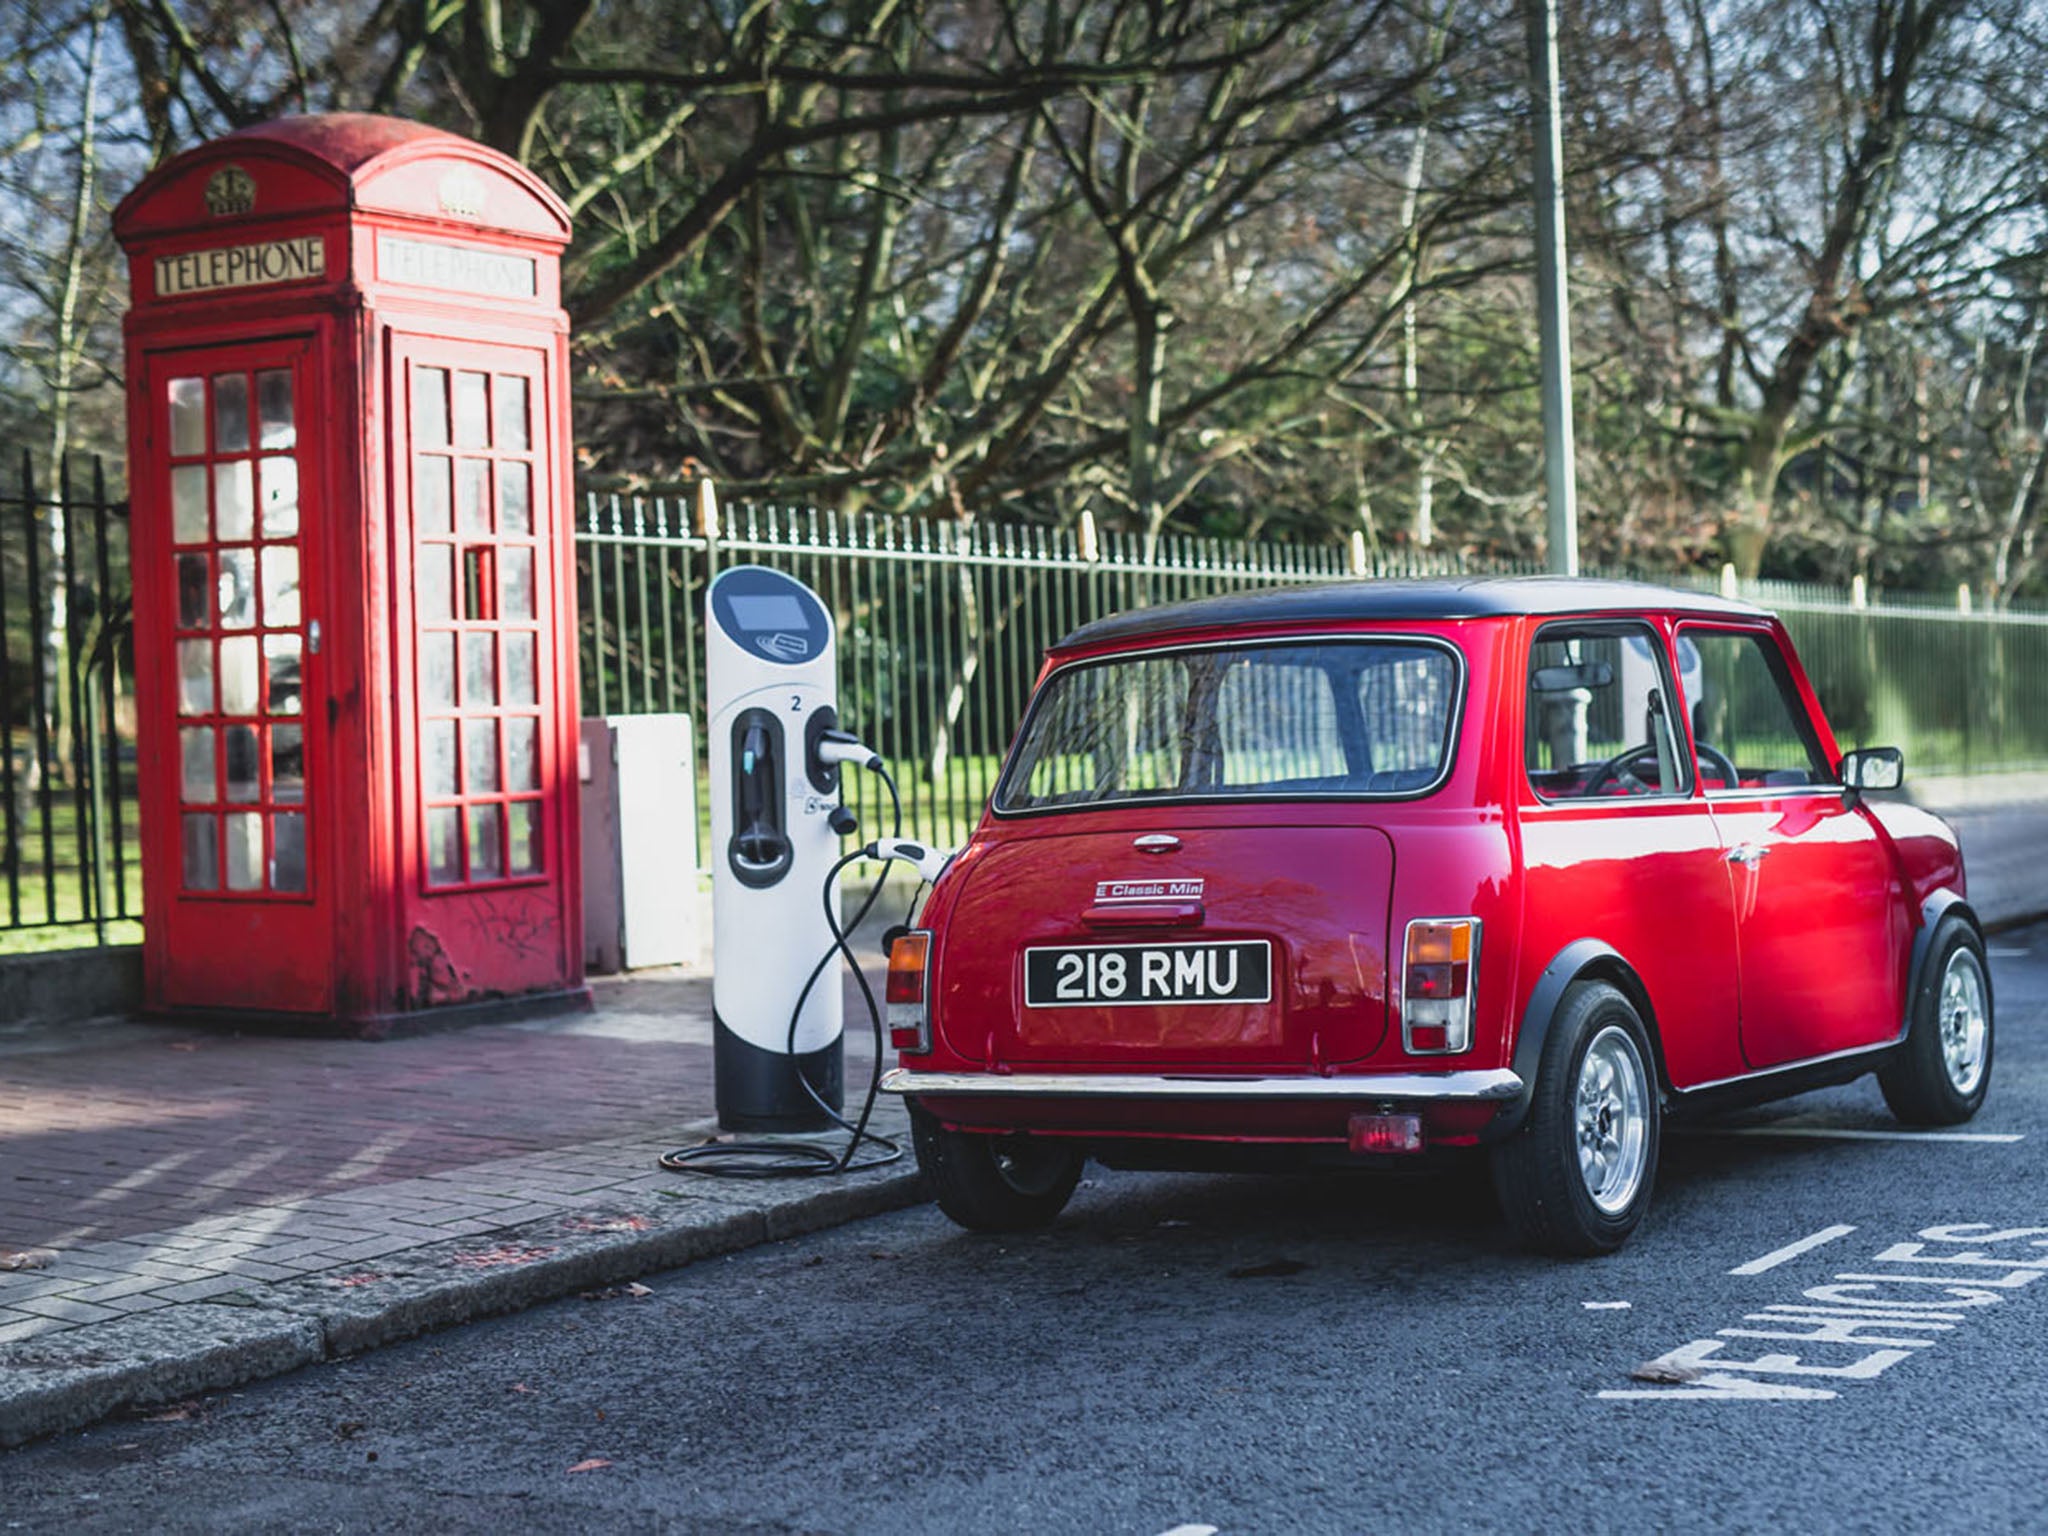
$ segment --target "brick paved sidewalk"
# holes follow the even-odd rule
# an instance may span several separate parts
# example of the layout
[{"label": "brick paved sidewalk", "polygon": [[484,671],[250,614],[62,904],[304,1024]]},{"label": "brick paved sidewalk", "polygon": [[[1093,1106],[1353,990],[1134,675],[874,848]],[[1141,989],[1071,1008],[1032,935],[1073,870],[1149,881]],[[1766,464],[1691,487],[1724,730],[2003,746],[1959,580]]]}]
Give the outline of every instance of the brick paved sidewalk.
[{"label": "brick paved sidewalk", "polygon": [[[657,1153],[705,1134],[713,1112],[709,979],[671,975],[598,983],[593,1013],[371,1043],[239,1036],[133,1022],[0,1030],[0,1409],[34,1370],[148,1355],[172,1335],[217,1334],[230,1306],[315,1321],[314,1358],[550,1294],[547,1283],[424,1305],[421,1296],[491,1272],[582,1257],[552,1288],[606,1281],[834,1219],[820,1180],[738,1185],[660,1171]],[[844,1216],[910,1197],[908,1163],[866,1179]],[[857,1008],[848,1006],[848,1092],[865,1083],[871,1054]],[[779,1205],[808,1213],[777,1223]],[[889,1105],[886,1127],[901,1127],[901,1110]],[[384,1305],[399,1322],[365,1318]]]}]

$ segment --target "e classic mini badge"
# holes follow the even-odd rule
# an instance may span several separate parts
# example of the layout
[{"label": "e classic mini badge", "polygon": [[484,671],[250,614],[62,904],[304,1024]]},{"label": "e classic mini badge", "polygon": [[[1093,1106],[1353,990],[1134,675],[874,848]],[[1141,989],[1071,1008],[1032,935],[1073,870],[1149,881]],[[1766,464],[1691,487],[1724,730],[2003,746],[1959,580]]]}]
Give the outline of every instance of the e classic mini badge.
[{"label": "e classic mini badge", "polygon": [[1198,900],[1204,895],[1205,879],[1162,880],[1101,881],[1096,883],[1095,898],[1096,903],[1137,902],[1168,900]]}]

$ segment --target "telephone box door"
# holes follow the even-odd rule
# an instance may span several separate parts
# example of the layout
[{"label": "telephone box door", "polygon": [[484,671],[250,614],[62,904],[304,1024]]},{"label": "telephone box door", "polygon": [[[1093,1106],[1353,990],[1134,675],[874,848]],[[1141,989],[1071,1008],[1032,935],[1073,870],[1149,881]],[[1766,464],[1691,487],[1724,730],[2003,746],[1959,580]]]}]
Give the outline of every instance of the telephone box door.
[{"label": "telephone box door", "polygon": [[234,1007],[268,1012],[321,1013],[333,1004],[332,879],[323,806],[334,790],[321,781],[326,714],[319,657],[322,507],[314,494],[322,405],[311,337],[148,353],[143,395],[152,414],[139,473],[154,478],[168,525],[136,530],[138,634],[174,635],[170,645],[138,645],[138,666],[154,672],[141,704],[167,716],[154,740],[176,744],[141,764],[144,826],[156,842],[148,912],[164,981],[156,1005]]},{"label": "telephone box door", "polygon": [[[564,857],[562,702],[575,683],[562,671],[574,648],[564,643],[556,567],[554,403],[547,399],[550,357],[544,349],[463,343],[397,333],[391,353],[394,566],[413,573],[398,593],[398,736],[410,744],[399,794],[411,899],[404,921],[414,940],[431,933],[461,962],[459,933],[488,934],[501,977],[530,966],[537,981],[560,972],[566,917],[551,879]],[[435,1002],[445,981],[423,966],[416,1002]]]}]

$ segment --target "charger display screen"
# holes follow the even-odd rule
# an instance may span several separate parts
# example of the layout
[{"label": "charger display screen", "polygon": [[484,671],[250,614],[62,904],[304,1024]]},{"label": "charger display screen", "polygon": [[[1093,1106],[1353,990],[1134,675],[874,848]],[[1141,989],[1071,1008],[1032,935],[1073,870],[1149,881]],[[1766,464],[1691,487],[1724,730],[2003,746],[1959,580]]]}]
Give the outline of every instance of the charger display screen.
[{"label": "charger display screen", "polygon": [[734,594],[729,599],[734,624],[743,632],[754,633],[772,630],[805,630],[809,624],[808,616],[799,600],[794,595],[746,595]]}]

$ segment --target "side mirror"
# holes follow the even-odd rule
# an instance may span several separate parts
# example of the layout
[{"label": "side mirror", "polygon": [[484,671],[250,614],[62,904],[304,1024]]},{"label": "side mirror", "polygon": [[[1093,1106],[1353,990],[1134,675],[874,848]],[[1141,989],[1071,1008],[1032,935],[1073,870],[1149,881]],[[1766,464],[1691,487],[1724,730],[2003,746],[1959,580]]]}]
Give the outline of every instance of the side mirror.
[{"label": "side mirror", "polygon": [[1899,748],[1877,747],[1854,750],[1844,754],[1840,766],[1840,781],[1851,792],[1897,790],[1903,783],[1903,755]]}]

